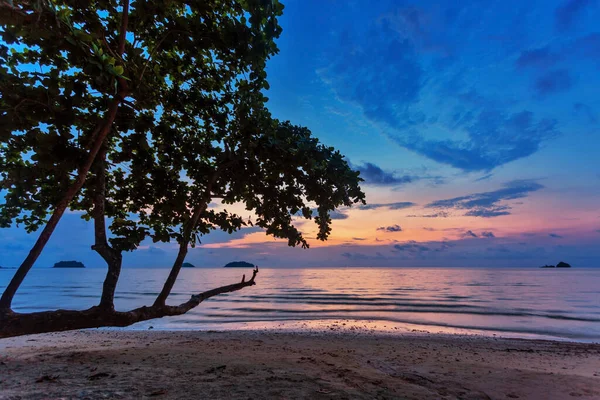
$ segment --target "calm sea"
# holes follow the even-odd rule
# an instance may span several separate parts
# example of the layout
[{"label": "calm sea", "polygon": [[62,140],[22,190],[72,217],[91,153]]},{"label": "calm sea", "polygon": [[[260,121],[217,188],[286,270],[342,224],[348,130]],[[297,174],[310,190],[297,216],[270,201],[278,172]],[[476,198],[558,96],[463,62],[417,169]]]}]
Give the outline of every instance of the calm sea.
[{"label": "calm sea", "polygon": [[[262,269],[257,278],[257,285],[237,292],[212,298],[185,315],[136,324],[133,328],[146,329],[151,325],[156,329],[236,329],[251,326],[258,327],[279,326],[283,323],[303,326],[352,320],[356,323],[367,323],[375,329],[396,329],[400,326],[437,331],[459,332],[464,331],[505,336],[550,337],[582,341],[600,342],[600,269],[545,270],[541,269],[415,269],[355,268],[324,269]],[[26,312],[66,308],[83,309],[98,303],[104,272],[101,268],[78,270],[37,268],[32,270],[15,298],[14,307],[16,311]],[[124,269],[117,289],[116,306],[122,310],[152,303],[168,273],[168,269],[131,269]],[[246,269],[183,269],[168,303],[173,304],[187,300],[191,294],[238,281]],[[0,293],[6,285],[15,270],[0,270]]]}]

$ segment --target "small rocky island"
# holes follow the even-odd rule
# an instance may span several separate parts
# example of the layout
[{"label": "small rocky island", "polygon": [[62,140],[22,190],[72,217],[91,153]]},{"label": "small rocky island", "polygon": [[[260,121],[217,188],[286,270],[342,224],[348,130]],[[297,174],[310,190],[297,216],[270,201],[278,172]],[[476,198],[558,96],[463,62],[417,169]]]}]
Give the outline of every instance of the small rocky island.
[{"label": "small rocky island", "polygon": [[571,268],[571,265],[567,263],[560,261],[556,266],[552,265],[545,265],[539,268]]},{"label": "small rocky island", "polygon": [[231,262],[225,265],[224,268],[254,268],[255,266],[256,265],[243,261],[233,261],[235,262]]},{"label": "small rocky island", "polygon": [[53,267],[51,268],[85,268],[84,264],[82,262],[76,261],[62,261],[55,263]]},{"label": "small rocky island", "polygon": [[193,264],[188,262],[185,262],[182,264],[182,268],[195,268],[195,264],[194,266]]}]

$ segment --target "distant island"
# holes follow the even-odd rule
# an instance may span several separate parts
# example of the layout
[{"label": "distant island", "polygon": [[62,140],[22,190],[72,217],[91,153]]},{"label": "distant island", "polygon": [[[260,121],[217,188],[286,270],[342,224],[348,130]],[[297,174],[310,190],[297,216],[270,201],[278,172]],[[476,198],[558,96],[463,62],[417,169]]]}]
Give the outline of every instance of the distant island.
[{"label": "distant island", "polygon": [[255,266],[256,265],[243,261],[233,261],[235,262],[231,262],[225,265],[224,268],[254,268]]},{"label": "distant island", "polygon": [[85,268],[84,264],[82,262],[76,261],[62,261],[55,263],[53,267],[51,268]]},{"label": "distant island", "polygon": [[195,265],[192,264],[188,262],[184,262],[182,265],[182,268],[195,268]]},{"label": "distant island", "polygon": [[560,261],[556,266],[552,265],[545,265],[539,268],[571,268],[571,265],[567,263]]}]

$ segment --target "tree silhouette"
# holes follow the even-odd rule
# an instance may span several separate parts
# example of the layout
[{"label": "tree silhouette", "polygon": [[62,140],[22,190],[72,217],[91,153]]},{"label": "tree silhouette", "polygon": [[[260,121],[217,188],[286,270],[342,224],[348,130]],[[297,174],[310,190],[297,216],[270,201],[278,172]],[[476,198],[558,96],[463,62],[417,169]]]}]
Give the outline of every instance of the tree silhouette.
[{"label": "tree silhouette", "polygon": [[[311,219],[316,204],[317,239],[326,240],[331,230],[330,211],[364,201],[359,178],[339,152],[320,143],[308,129],[274,119],[266,107],[266,61],[278,51],[274,41],[282,31],[276,20],[284,8],[277,0],[226,0],[163,2],[129,1],[93,1],[82,6],[78,1],[33,1],[16,3],[0,0],[0,94],[0,187],[6,194],[0,206],[0,227],[22,224],[29,233],[42,228],[39,238],[0,298],[0,337],[32,333],[105,326],[125,326],[148,319],[185,313],[209,297],[255,285],[256,268],[250,279],[201,293],[176,307],[165,304],[190,247],[203,235],[217,228],[231,233],[251,223],[264,229],[267,234],[288,240],[289,246],[309,246],[292,221],[296,214]],[[99,305],[83,311],[65,310],[23,314],[11,310],[12,299],[52,234],[65,209],[80,210],[86,220],[93,221],[95,241],[92,247],[105,261],[108,268]],[[179,250],[167,280],[153,304],[125,312],[114,310],[114,293],[121,269],[123,251],[133,251],[147,238],[157,242],[178,242]],[[214,199],[226,204],[242,203],[253,216],[252,220],[229,212],[208,208]]]}]

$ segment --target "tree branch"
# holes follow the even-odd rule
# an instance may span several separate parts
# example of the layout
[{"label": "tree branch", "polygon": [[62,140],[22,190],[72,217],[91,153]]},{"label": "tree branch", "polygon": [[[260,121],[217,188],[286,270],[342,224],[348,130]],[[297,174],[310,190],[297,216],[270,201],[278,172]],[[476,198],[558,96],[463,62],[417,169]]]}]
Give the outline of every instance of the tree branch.
[{"label": "tree branch", "polygon": [[125,48],[127,28],[128,28],[129,4],[129,0],[122,0],[122,9],[123,7],[122,13],[120,33],[119,40],[118,55],[122,58]]},{"label": "tree branch", "polygon": [[0,312],[0,338],[10,337],[31,334],[103,327],[125,327],[138,322],[169,316],[181,315],[194,308],[205,300],[220,294],[228,293],[240,290],[246,287],[255,285],[255,278],[258,272],[256,267],[250,280],[220,287],[194,295],[188,301],[177,306],[145,306],[124,312],[103,309],[99,307],[93,307],[84,311],[70,310],[61,310],[31,313],[17,313],[7,310]]}]

